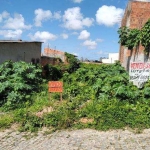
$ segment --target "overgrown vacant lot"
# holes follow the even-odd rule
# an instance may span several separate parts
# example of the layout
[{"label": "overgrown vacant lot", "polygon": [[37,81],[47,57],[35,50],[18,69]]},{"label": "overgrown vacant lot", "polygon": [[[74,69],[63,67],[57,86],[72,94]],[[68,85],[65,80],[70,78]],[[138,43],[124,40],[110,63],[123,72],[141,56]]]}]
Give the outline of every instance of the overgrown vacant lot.
[{"label": "overgrown vacant lot", "polygon": [[[143,88],[139,89],[131,83],[130,84],[128,74],[118,63],[111,65],[81,64],[79,68],[71,73],[67,71],[63,73],[62,78],[58,79],[64,82],[63,101],[60,101],[59,93],[51,93],[51,99],[48,98],[48,83],[49,79],[44,79],[41,75],[40,67],[24,64],[18,65],[18,70],[16,64],[8,63],[0,66],[1,73],[0,74],[0,95],[1,99],[0,104],[1,104],[0,113],[0,128],[5,128],[9,127],[13,124],[17,124],[20,131],[36,131],[43,127],[47,127],[51,129],[51,131],[55,131],[59,129],[74,128],[80,129],[87,128],[102,130],[132,128],[139,131],[150,127],[150,82],[147,82]],[[28,71],[28,75],[24,73]]]}]

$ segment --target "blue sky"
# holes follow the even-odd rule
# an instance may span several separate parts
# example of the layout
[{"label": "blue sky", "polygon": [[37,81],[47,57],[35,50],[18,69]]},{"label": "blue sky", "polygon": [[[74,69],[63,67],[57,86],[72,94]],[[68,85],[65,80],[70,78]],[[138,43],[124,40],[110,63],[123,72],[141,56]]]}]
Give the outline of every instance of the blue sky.
[{"label": "blue sky", "polygon": [[79,59],[84,58],[82,59],[98,60],[102,57],[108,57],[108,53],[114,53],[119,52],[118,35],[117,31],[120,25],[120,22],[127,4],[128,0],[0,0],[0,40],[16,40],[20,39],[30,41],[40,41],[44,42],[42,45],[42,53],[44,48],[44,47],[48,47],[77,55]]}]

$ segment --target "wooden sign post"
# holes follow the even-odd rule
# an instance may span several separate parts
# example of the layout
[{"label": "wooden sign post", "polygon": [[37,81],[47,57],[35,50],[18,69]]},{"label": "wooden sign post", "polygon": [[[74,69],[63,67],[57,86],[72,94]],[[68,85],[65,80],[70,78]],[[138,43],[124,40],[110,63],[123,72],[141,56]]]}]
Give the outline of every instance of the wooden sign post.
[{"label": "wooden sign post", "polygon": [[63,87],[63,82],[59,81],[49,81],[48,84],[49,97],[50,99],[50,93],[52,93],[59,92],[60,94],[60,101],[62,101],[62,97]]}]

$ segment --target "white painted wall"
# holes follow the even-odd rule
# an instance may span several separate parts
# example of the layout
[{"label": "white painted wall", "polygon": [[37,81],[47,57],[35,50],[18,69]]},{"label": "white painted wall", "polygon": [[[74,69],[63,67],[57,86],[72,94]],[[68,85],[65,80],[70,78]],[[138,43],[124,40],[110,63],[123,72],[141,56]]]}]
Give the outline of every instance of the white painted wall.
[{"label": "white painted wall", "polygon": [[111,64],[109,63],[114,63],[119,60],[119,53],[109,53],[109,55],[108,59],[102,59],[102,63],[106,63]]}]

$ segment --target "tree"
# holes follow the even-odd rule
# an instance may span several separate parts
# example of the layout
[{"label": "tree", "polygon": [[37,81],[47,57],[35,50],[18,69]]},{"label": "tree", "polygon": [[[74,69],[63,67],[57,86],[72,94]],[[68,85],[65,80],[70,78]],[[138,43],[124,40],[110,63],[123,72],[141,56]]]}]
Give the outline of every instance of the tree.
[{"label": "tree", "polygon": [[80,63],[78,59],[73,55],[66,52],[65,53],[66,58],[67,56],[67,60],[69,64],[68,68],[68,72],[71,73],[75,71],[80,67]]}]

